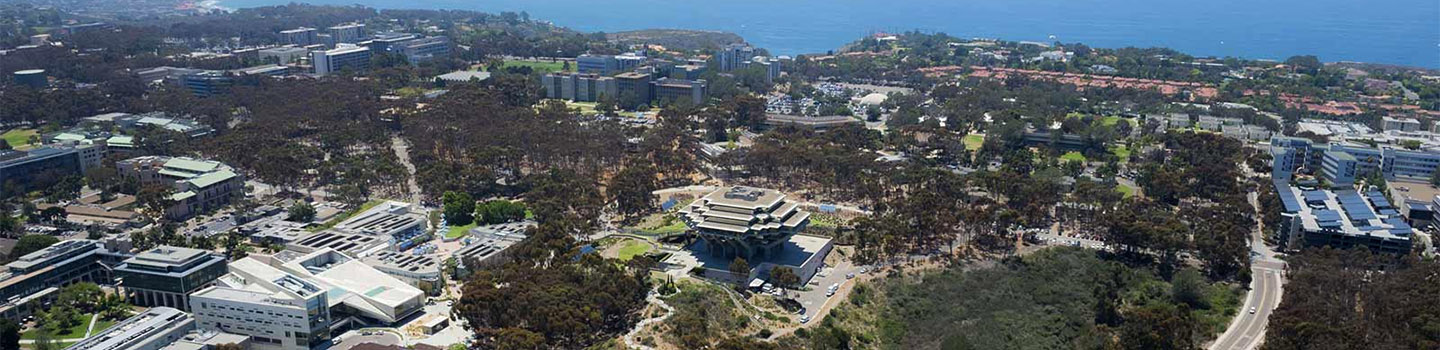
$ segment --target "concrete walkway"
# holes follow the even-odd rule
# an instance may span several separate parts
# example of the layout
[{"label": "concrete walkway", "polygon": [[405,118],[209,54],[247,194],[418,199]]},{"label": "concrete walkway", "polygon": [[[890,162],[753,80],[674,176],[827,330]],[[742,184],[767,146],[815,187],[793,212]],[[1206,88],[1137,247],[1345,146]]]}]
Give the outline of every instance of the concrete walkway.
[{"label": "concrete walkway", "polygon": [[658,293],[652,290],[647,296],[647,301],[658,306],[666,311],[663,315],[643,320],[637,323],[632,330],[625,335],[623,339],[627,346],[632,349],[650,350],[654,350],[654,347],[641,344],[634,338],[649,325],[666,320],[675,313],[674,308],[665,303],[662,299],[659,298]]},{"label": "concrete walkway", "polygon": [[410,193],[408,200],[411,203],[419,203],[421,198],[421,192],[416,175],[417,171],[410,159],[408,150],[410,145],[405,140],[398,136],[391,136],[391,147],[401,164],[406,170],[408,174],[407,181],[407,188]]}]

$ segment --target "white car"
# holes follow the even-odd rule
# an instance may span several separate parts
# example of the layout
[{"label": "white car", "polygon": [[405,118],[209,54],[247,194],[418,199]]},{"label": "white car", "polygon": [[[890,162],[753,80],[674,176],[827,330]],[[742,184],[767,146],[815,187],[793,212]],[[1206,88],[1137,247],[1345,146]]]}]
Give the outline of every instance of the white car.
[{"label": "white car", "polygon": [[803,323],[807,323],[810,321],[810,317],[807,315],[802,315],[800,318],[800,323],[805,324]]},{"label": "white car", "polygon": [[1257,308],[1256,307],[1252,307],[1249,309],[1249,313],[1251,314],[1255,314],[1257,312]]}]

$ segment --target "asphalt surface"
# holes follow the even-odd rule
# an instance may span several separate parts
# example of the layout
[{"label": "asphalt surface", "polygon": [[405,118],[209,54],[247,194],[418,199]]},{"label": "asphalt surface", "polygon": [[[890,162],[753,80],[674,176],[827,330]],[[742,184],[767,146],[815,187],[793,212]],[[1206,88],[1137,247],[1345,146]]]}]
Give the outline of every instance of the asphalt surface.
[{"label": "asphalt surface", "polygon": [[[1252,262],[1251,267],[1252,279],[1245,303],[1239,313],[1232,321],[1226,331],[1214,341],[1208,350],[1248,350],[1257,348],[1262,343],[1269,316],[1280,302],[1283,289],[1285,263],[1275,257],[1275,253],[1265,244],[1258,228],[1252,232],[1251,253]],[[1252,205],[1259,207],[1254,193],[1249,195]],[[1249,312],[1253,308],[1257,311],[1253,314]]]}]

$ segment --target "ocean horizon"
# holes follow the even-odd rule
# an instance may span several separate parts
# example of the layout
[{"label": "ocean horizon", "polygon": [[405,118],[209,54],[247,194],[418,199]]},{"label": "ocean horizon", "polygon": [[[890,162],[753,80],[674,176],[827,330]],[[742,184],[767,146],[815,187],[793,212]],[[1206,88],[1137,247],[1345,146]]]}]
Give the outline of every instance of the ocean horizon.
[{"label": "ocean horizon", "polygon": [[724,2],[696,2],[645,0],[613,0],[606,2],[567,0],[435,0],[421,2],[392,0],[219,0],[218,6],[233,8],[279,5],[295,2],[330,5],[360,5],[383,9],[451,9],[490,12],[525,12],[534,18],[585,32],[665,28],[724,31],[741,35],[746,41],[782,56],[825,52],[877,32],[897,33],[915,30],[930,33],[941,32],[961,38],[990,38],[1018,41],[1081,43],[1094,47],[1168,47],[1196,56],[1232,57],[1282,60],[1293,55],[1314,55],[1327,62],[1353,61],[1440,69],[1440,0],[1378,0],[1374,1],[1304,0],[1183,2],[1170,0],[966,0],[944,1],[929,0],[897,1],[859,0],[735,0]]}]

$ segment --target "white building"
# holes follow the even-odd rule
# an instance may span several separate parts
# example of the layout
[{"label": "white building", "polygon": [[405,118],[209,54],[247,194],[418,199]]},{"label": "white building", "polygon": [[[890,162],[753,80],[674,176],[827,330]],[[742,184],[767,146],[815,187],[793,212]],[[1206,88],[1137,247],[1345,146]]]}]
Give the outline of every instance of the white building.
[{"label": "white building", "polygon": [[1421,122],[1412,118],[1400,118],[1384,117],[1382,126],[1384,131],[1393,131],[1412,132],[1421,130]]},{"label": "white building", "polygon": [[311,62],[317,75],[325,75],[347,70],[361,71],[369,68],[372,53],[368,47],[359,46],[348,44],[341,44],[332,50],[311,51]]},{"label": "white building", "polygon": [[231,263],[231,273],[221,278],[216,285],[191,294],[190,303],[199,329],[244,335],[251,337],[251,348],[255,350],[300,350],[323,349],[330,345],[332,320],[330,314],[327,290],[318,284],[269,266],[253,258],[247,258]]}]

